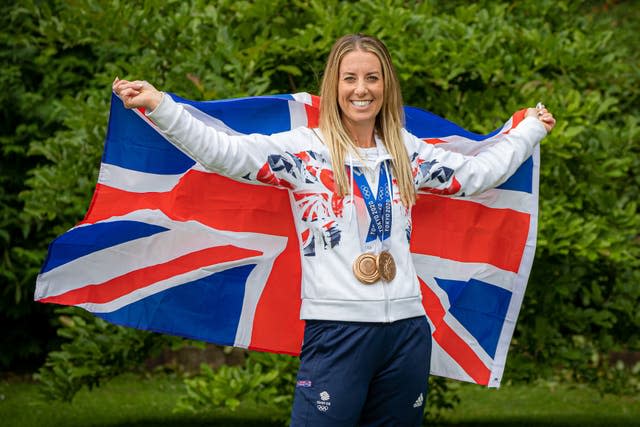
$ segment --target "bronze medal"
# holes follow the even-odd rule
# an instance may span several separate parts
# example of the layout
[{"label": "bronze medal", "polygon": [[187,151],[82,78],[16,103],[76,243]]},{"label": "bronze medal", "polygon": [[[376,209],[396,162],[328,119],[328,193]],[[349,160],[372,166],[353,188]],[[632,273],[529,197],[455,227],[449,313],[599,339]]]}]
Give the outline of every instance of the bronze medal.
[{"label": "bronze medal", "polygon": [[387,251],[383,251],[378,255],[377,260],[378,268],[380,276],[383,280],[388,282],[392,281],[395,277],[396,273],[396,266],[395,261],[392,255]]},{"label": "bronze medal", "polygon": [[353,264],[353,272],[357,279],[364,284],[372,284],[376,282],[380,279],[380,272],[378,268],[377,257],[370,253],[363,253],[357,257]]}]

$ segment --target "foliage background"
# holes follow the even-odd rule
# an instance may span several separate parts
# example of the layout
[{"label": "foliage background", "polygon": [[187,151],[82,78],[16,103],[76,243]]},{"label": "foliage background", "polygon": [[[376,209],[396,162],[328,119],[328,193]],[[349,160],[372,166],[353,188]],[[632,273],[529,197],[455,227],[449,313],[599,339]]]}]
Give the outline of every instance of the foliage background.
[{"label": "foliage background", "polygon": [[[593,382],[617,384],[606,358],[614,352],[640,351],[640,217],[638,207],[640,155],[639,66],[640,9],[635,1],[528,0],[501,2],[367,0],[354,2],[332,0],[170,1],[27,0],[3,5],[0,16],[0,96],[2,120],[0,127],[0,268],[0,370],[31,370],[42,364],[48,351],[58,349],[62,339],[55,334],[63,319],[51,307],[32,303],[35,279],[50,241],[84,217],[95,184],[107,121],[110,86],[114,77],[147,79],[160,88],[195,100],[302,91],[317,93],[325,58],[334,39],[346,33],[363,32],[377,35],[387,43],[399,72],[406,104],[423,107],[482,134],[499,126],[514,111],[542,100],[559,119],[555,131],[542,142],[539,242],[532,274],[507,364],[506,380],[530,380],[541,376],[562,375]],[[107,335],[116,333],[107,328],[96,328]]]}]

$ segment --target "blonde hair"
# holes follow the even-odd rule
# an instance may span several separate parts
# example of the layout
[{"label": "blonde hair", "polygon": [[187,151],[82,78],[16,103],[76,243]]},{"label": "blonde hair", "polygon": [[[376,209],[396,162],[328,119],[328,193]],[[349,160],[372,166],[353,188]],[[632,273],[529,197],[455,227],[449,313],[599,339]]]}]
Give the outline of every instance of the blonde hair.
[{"label": "blonde hair", "polygon": [[382,107],[376,118],[375,129],[392,159],[393,170],[403,204],[408,207],[415,203],[416,195],[408,154],[401,135],[401,130],[404,125],[404,111],[399,82],[388,51],[385,45],[375,37],[358,34],[343,36],[335,42],[328,57],[321,85],[320,116],[319,125],[324,137],[324,143],[328,146],[331,157],[336,193],[343,196],[349,192],[349,183],[344,163],[348,151],[356,152],[356,145],[342,123],[338,97],[339,67],[344,56],[353,51],[369,52],[375,54],[381,63],[384,87]]}]

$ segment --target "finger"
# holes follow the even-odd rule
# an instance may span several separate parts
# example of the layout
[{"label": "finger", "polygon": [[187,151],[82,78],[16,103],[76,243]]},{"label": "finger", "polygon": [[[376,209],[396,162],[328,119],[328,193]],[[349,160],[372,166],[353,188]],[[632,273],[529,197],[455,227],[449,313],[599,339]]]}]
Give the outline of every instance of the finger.
[{"label": "finger", "polygon": [[124,80],[119,80],[113,84],[113,90],[117,93],[115,94],[120,94],[127,86],[129,83],[128,81]]},{"label": "finger", "polygon": [[134,89],[132,90],[140,91],[143,89],[143,85],[141,82],[135,81],[133,82],[127,82],[127,83],[120,86],[121,90]]},{"label": "finger", "polygon": [[528,117],[537,117],[537,110],[534,108],[528,108],[527,107],[525,116]]},{"label": "finger", "polygon": [[123,86],[116,89],[116,94],[122,98],[126,97],[129,98],[134,97],[140,94],[140,90],[135,88],[130,85],[125,85],[127,86]]},{"label": "finger", "polygon": [[131,82],[123,80],[120,80],[117,85],[121,90],[124,90],[135,86],[135,82]]},{"label": "finger", "polygon": [[129,83],[129,81],[122,79],[118,79],[113,83],[117,86],[121,86]]},{"label": "finger", "polygon": [[132,81],[128,81],[126,86],[128,87],[141,88],[143,85],[144,81],[136,80]]},{"label": "finger", "polygon": [[136,96],[140,93],[139,91],[133,88],[126,88],[120,91],[120,96],[126,98],[132,98]]}]

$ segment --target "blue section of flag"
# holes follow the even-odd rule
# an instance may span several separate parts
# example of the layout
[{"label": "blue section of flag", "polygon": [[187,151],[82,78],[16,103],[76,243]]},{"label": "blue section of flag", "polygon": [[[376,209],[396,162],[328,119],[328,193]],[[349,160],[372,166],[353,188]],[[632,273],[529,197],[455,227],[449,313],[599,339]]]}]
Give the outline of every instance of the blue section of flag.
[{"label": "blue section of flag", "polygon": [[195,106],[202,111],[220,120],[235,131],[244,134],[257,133],[269,135],[275,133],[286,131],[291,129],[289,106],[288,100],[292,97],[267,96],[204,102],[196,102],[181,98],[172,94],[173,98],[178,102]]},{"label": "blue section of flag", "polygon": [[452,135],[458,135],[472,140],[479,141],[484,140],[497,134],[500,130],[500,128],[488,134],[481,135],[469,131],[461,127],[456,124],[425,110],[419,108],[404,106],[406,123],[405,128],[414,135],[429,135],[430,138],[439,138],[448,137]]},{"label": "blue section of flag", "polygon": [[47,258],[43,266],[41,273],[51,270],[59,266],[83,256],[115,245],[140,238],[146,237],[168,230],[162,226],[142,222],[124,220],[109,222],[77,227],[60,236],[51,243],[50,248],[55,246],[56,250],[49,250]]},{"label": "blue section of flag", "polygon": [[106,144],[102,162],[108,164],[116,165],[125,169],[156,174],[182,174],[196,164],[193,160],[176,148],[133,111],[125,109],[122,102],[114,95],[112,96],[109,124],[106,139]]},{"label": "blue section of flag", "polygon": [[199,339],[224,345],[234,345],[235,338],[240,318],[245,291],[245,282],[256,264],[251,264],[225,270],[203,278],[162,291],[110,313],[95,313],[100,317],[113,323],[161,332],[172,333],[179,331],[184,335],[194,339]]},{"label": "blue section of flag", "polygon": [[468,282],[436,278],[437,283],[447,294],[450,304],[449,311],[477,340],[490,357],[494,359],[500,335],[512,295],[508,290],[474,279],[469,280]]},{"label": "blue section of flag", "polygon": [[533,183],[533,158],[529,157],[516,171],[510,178],[501,185],[497,187],[499,189],[517,191],[532,193]]}]

